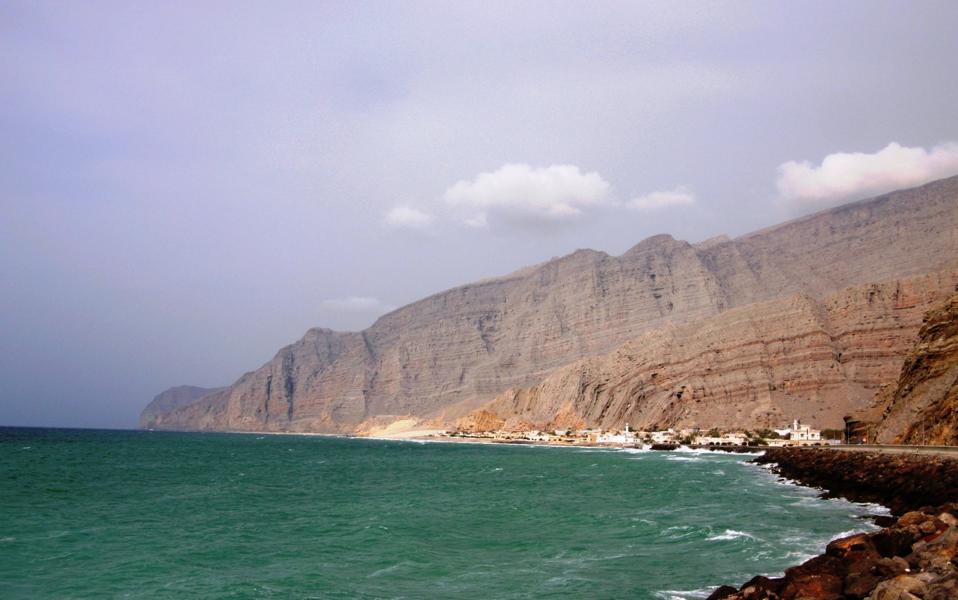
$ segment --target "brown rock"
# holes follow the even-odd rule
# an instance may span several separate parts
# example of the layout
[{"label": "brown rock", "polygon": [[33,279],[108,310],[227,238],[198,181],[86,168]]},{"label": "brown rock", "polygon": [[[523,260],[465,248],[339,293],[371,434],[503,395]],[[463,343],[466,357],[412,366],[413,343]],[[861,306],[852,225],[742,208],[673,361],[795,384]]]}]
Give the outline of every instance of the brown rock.
[{"label": "brown rock", "polygon": [[867,533],[859,533],[844,538],[840,538],[832,541],[826,546],[826,554],[849,561],[858,558],[862,555],[875,555],[877,558],[877,551],[871,538]]},{"label": "brown rock", "polygon": [[734,587],[726,585],[722,585],[716,589],[708,596],[707,600],[724,600],[727,598],[736,594],[738,590]]},{"label": "brown rock", "polygon": [[785,583],[784,579],[773,579],[763,576],[756,576],[743,585],[740,589],[739,595],[744,600],[758,600],[777,597]]},{"label": "brown rock", "polygon": [[927,593],[927,588],[926,584],[916,577],[909,575],[901,575],[883,582],[878,585],[870,596],[870,600],[919,600]]},{"label": "brown rock", "polygon": [[923,534],[928,535],[934,534],[940,530],[939,525],[941,523],[936,523],[934,519],[930,519],[925,521],[919,525],[919,529]]},{"label": "brown rock", "polygon": [[850,573],[845,577],[843,592],[846,598],[853,600],[859,600],[867,597],[871,592],[884,578],[876,574],[868,571]]},{"label": "brown rock", "polygon": [[907,573],[910,568],[906,560],[898,556],[890,558],[881,558],[877,560],[874,566],[874,571],[883,579],[890,578],[899,575]]},{"label": "brown rock", "polygon": [[457,430],[472,433],[476,433],[496,431],[504,427],[505,421],[492,412],[483,410],[471,414],[458,420],[456,426]]},{"label": "brown rock", "polygon": [[921,569],[937,572],[941,574],[954,571],[951,561],[958,555],[958,528],[950,527],[930,541],[919,541],[913,545],[913,555],[909,557],[909,562],[915,564]]},{"label": "brown rock", "polygon": [[877,431],[879,441],[911,444],[958,445],[958,294],[954,294],[942,306],[929,311],[919,332],[917,342],[904,361],[894,393],[883,399],[883,415]]},{"label": "brown rock", "polygon": [[910,553],[911,547],[915,540],[914,536],[903,530],[899,529],[886,529],[875,533],[871,537],[873,543],[880,554],[885,557],[901,557]]},{"label": "brown rock", "polygon": [[922,600],[955,600],[958,596],[958,575],[952,574],[936,580],[933,584],[929,585],[929,588]]},{"label": "brown rock", "polygon": [[930,519],[929,515],[919,511],[910,511],[899,518],[897,525],[901,527],[906,527],[912,525],[919,525]]},{"label": "brown rock", "polygon": [[843,596],[843,579],[835,575],[826,575],[808,574],[788,578],[782,593],[783,600],[841,600]]}]

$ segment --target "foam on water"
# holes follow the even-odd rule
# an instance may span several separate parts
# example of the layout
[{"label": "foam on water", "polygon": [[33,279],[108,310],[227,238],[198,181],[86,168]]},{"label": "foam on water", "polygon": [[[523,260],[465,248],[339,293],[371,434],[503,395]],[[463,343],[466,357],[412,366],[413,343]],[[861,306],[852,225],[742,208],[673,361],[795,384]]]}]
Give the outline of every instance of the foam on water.
[{"label": "foam on water", "polygon": [[707,541],[715,541],[744,539],[743,538],[754,540],[758,538],[746,532],[729,529],[725,529],[723,533],[712,535],[706,538]]}]

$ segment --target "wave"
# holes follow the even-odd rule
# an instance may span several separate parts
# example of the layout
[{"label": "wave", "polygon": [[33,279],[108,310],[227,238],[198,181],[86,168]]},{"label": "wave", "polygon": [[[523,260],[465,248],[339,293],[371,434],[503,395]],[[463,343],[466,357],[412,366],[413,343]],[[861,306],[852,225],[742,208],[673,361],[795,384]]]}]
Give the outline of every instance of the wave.
[{"label": "wave", "polygon": [[663,600],[687,600],[703,598],[707,598],[713,590],[713,588],[701,588],[701,589],[682,591],[683,590],[662,590],[654,592],[655,596]]},{"label": "wave", "polygon": [[689,462],[701,462],[702,460],[701,458],[697,457],[673,456],[667,456],[666,460],[672,461]]},{"label": "wave", "polygon": [[644,445],[640,448],[622,448],[617,451],[630,454],[642,454],[651,452],[650,445]]},{"label": "wave", "polygon": [[706,538],[706,541],[720,541],[724,540],[747,539],[757,540],[758,538],[746,532],[730,529],[725,529],[723,533],[721,534],[712,535]]}]

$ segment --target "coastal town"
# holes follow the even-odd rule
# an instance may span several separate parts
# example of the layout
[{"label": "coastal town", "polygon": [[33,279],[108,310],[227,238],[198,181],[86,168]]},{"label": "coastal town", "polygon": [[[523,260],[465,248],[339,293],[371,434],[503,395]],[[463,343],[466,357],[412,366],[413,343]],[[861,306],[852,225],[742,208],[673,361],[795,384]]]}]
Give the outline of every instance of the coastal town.
[{"label": "coastal town", "polygon": [[621,447],[637,447],[646,445],[664,447],[684,445],[695,447],[770,447],[835,445],[843,443],[843,430],[815,429],[795,418],[792,423],[780,429],[732,430],[694,428],[651,430],[634,430],[627,424],[620,430],[605,430],[597,428],[576,429],[560,428],[549,430],[508,430],[500,429],[480,431],[457,430],[438,433],[434,437],[471,439],[509,443],[542,443],[580,445],[605,445]]}]

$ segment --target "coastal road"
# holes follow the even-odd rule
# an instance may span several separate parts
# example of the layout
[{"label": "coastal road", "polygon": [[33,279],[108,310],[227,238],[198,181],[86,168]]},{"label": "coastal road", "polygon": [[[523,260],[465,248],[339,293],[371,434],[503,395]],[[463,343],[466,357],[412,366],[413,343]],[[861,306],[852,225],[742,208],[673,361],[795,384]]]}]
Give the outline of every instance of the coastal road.
[{"label": "coastal road", "polygon": [[888,454],[932,454],[945,455],[951,457],[958,457],[958,446],[925,446],[903,445],[878,445],[869,444],[865,445],[842,445],[828,446],[828,448],[840,451],[861,451],[878,452]]}]

